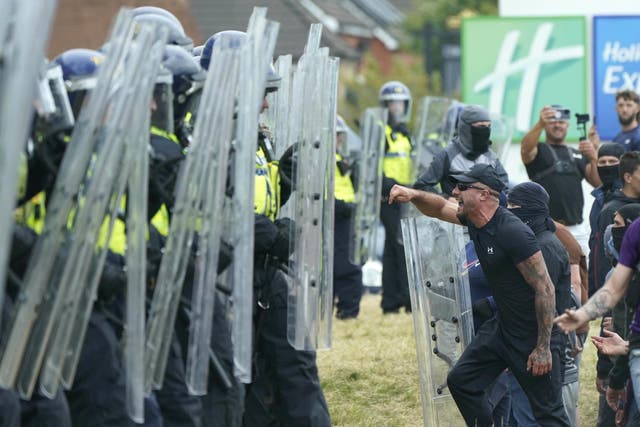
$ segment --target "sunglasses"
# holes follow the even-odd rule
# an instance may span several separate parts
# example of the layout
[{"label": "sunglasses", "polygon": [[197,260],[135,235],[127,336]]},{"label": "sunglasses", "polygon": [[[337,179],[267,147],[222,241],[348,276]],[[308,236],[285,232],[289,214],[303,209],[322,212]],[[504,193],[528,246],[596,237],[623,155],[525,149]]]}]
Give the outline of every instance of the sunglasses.
[{"label": "sunglasses", "polygon": [[472,184],[458,183],[457,182],[456,187],[460,192],[463,192],[469,189],[474,189],[482,191],[487,191],[494,196],[498,196],[496,192],[495,192],[490,189],[477,186],[476,186]]}]

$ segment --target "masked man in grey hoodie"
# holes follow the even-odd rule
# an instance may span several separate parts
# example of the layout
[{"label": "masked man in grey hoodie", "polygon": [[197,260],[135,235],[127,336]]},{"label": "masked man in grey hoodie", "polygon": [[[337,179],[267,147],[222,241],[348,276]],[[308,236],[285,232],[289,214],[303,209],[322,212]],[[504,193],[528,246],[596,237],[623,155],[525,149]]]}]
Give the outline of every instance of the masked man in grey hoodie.
[{"label": "masked man in grey hoodie", "polygon": [[[455,182],[451,179],[452,175],[463,174],[467,172],[476,164],[488,164],[494,167],[500,179],[507,187],[508,183],[508,175],[494,151],[490,149],[491,141],[490,142],[491,123],[488,111],[479,105],[468,105],[461,109],[458,121],[457,132],[447,147],[436,156],[425,173],[414,183],[414,188],[426,191],[441,193],[449,197],[455,186]],[[436,187],[440,183],[440,190]]]}]

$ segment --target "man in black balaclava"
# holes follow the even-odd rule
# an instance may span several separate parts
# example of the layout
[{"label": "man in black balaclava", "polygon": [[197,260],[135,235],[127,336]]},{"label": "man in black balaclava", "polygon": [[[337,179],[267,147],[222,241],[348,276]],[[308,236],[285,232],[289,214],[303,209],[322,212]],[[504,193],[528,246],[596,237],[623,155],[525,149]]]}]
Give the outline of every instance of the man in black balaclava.
[{"label": "man in black balaclava", "polygon": [[[570,267],[568,254],[565,248],[555,234],[556,227],[550,216],[548,204],[549,196],[545,189],[538,184],[531,181],[516,185],[508,194],[508,209],[530,227],[535,234],[551,279],[555,286],[557,312],[561,313],[574,305],[571,295]],[[575,425],[579,379],[577,362],[565,350],[569,344],[565,336],[554,329],[554,334],[551,339],[551,350],[554,356],[554,363],[559,359],[563,365],[563,403],[571,425]],[[534,425],[535,421],[528,400],[516,380],[512,376],[511,380],[512,408],[512,414],[519,425]]]},{"label": "man in black balaclava", "polygon": [[[480,105],[467,105],[460,112],[457,131],[449,145],[435,157],[428,169],[414,184],[414,188],[426,191],[440,192],[449,197],[455,187],[455,182],[451,179],[452,175],[467,173],[476,164],[489,164],[493,166],[504,184],[508,186],[508,175],[494,151],[490,149],[491,141],[490,142],[491,124],[489,112]],[[435,187],[440,184],[440,191]]]},{"label": "man in black balaclava", "polygon": [[[619,144],[611,142],[602,142],[598,150],[598,173],[603,184],[595,188],[590,194],[595,198],[589,215],[590,228],[589,245],[589,265],[593,266],[595,262],[594,258],[597,252],[597,241],[596,237],[598,229],[598,217],[604,205],[610,200],[613,193],[622,187],[622,183],[619,176],[619,168],[620,158],[624,153],[624,147]],[[588,272],[589,293],[590,295],[596,290],[596,277],[594,268],[590,268]]]}]

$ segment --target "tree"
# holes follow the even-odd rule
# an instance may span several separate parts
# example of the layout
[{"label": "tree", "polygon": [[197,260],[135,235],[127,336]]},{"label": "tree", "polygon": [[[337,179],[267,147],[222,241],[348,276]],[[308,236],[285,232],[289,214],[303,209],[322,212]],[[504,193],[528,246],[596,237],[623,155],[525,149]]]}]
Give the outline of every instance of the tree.
[{"label": "tree", "polygon": [[366,53],[363,58],[363,65],[357,74],[341,73],[341,84],[344,94],[339,99],[338,111],[350,125],[356,124],[362,113],[366,108],[379,106],[378,91],[385,82],[392,80],[397,80],[402,82],[410,89],[414,103],[419,99],[427,95],[427,78],[419,58],[412,55],[394,55],[391,70],[387,75],[383,75],[378,64],[371,53]]}]

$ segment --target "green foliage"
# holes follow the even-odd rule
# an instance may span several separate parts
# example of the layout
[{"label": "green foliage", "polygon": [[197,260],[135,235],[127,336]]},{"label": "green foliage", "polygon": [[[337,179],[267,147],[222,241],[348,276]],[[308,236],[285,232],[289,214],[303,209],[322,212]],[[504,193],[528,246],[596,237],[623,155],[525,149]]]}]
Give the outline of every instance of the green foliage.
[{"label": "green foliage", "polygon": [[366,53],[363,59],[364,66],[360,73],[352,77],[346,77],[341,74],[341,84],[344,90],[344,95],[339,101],[338,111],[348,123],[352,127],[360,117],[365,108],[378,106],[378,91],[385,82],[392,80],[397,80],[403,82],[411,92],[415,107],[416,101],[427,95],[427,79],[422,62],[414,58],[406,58],[395,56],[389,74],[383,75],[380,67],[371,53]]},{"label": "green foliage", "polygon": [[[341,86],[344,92],[340,99],[339,112],[352,127],[365,108],[378,105],[377,94],[380,87],[388,80],[399,80],[406,84],[412,92],[414,103],[426,95],[442,95],[441,54],[442,43],[459,43],[459,25],[463,17],[477,14],[484,15],[496,15],[498,8],[497,0],[414,0],[415,10],[409,14],[402,28],[410,37],[404,38],[400,50],[414,55],[415,60],[409,61],[404,57],[396,55],[390,73],[383,75],[381,68],[371,53],[367,53],[363,59],[363,65],[356,75],[341,74]],[[430,25],[432,35],[430,51],[425,52],[425,26]],[[425,53],[433,71],[429,77],[425,72]]]}]

